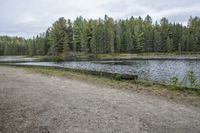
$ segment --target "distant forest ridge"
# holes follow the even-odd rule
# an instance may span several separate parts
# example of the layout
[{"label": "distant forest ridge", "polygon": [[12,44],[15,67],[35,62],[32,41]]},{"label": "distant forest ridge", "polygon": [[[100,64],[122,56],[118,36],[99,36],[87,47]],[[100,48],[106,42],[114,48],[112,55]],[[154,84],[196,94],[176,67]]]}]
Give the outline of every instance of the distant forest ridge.
[{"label": "distant forest ridge", "polygon": [[188,25],[186,26],[179,23],[173,23],[169,22],[167,18],[163,18],[158,22],[153,23],[151,18],[148,14],[145,18],[137,17],[138,18],[133,17],[126,19],[115,20],[112,18],[105,15],[104,19],[85,19],[82,17],[77,17],[74,21],[68,20],[62,17],[52,24],[45,32],[30,39],[20,38],[22,37],[16,37],[0,36],[0,55],[32,55],[30,56],[39,55],[51,55],[55,56],[66,55],[72,52],[78,52],[99,54],[108,53],[135,53],[162,52],[166,53],[177,52],[200,52],[200,17],[191,17],[188,21]]}]

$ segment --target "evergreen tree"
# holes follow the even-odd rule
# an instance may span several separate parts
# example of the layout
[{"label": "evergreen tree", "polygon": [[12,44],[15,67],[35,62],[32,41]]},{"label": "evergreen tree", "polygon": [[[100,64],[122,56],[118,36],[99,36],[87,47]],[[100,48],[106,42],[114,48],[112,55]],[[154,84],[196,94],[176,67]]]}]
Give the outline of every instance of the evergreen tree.
[{"label": "evergreen tree", "polygon": [[[63,18],[59,18],[59,20],[55,22],[51,28],[50,35],[52,41],[51,50],[51,54],[54,55],[61,55],[64,51],[64,46],[69,44],[67,44],[67,21],[62,17]],[[65,46],[67,47],[69,46]]]},{"label": "evergreen tree", "polygon": [[148,15],[147,15],[144,20],[144,39],[145,37],[144,42],[144,52],[151,52],[153,51],[154,41],[154,33],[153,29],[152,18]]},{"label": "evergreen tree", "polygon": [[28,54],[32,56],[39,55],[68,56],[68,53],[74,52],[95,53],[93,54],[106,53],[129,53],[152,52],[196,52],[200,52],[200,17],[190,17],[189,21],[187,26],[177,23],[170,23],[167,18],[163,18],[160,20],[160,24],[152,22],[152,18],[148,15],[144,18],[144,20],[140,17],[131,17],[127,19],[121,20],[115,20],[112,18],[105,15],[104,19],[93,19],[87,20],[82,17],[78,17],[73,21],[69,20],[71,19],[66,20],[63,17],[58,19],[51,27],[49,27],[45,33],[42,33],[30,39],[26,39],[18,37],[0,36],[0,55],[26,55]]},{"label": "evergreen tree", "polygon": [[74,48],[73,44],[74,46],[73,33],[73,29],[72,25],[71,20],[68,19],[67,24],[66,33],[65,34],[65,38],[63,39],[65,39],[64,43],[65,41],[64,46],[64,52],[62,52],[66,55],[68,55],[71,50],[72,52]]}]

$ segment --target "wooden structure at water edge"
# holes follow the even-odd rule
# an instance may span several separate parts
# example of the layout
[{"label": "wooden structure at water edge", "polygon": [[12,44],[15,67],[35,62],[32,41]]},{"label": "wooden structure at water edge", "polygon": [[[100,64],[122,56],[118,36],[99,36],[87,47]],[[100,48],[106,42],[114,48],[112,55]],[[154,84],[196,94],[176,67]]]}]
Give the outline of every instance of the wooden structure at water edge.
[{"label": "wooden structure at water edge", "polygon": [[123,74],[117,73],[106,72],[96,71],[89,71],[85,70],[87,71],[83,70],[84,71],[88,73],[93,75],[97,75],[102,76],[109,77],[117,79],[130,80],[137,80],[138,79],[138,75]]}]

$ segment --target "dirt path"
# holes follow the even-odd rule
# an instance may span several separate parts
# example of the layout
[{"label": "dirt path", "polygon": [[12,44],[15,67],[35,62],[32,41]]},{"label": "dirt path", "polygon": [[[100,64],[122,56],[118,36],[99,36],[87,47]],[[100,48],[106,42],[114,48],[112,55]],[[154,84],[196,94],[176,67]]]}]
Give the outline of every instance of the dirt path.
[{"label": "dirt path", "polygon": [[129,91],[107,88],[77,80],[73,80],[61,77],[49,76],[28,72],[24,70],[13,68],[0,67],[0,133],[9,132],[7,133],[20,132],[35,133],[40,132],[44,133],[49,132],[57,133],[72,132],[125,132],[144,133],[148,132],[155,133],[168,133],[172,132],[179,133],[200,133],[200,113],[198,110],[192,109],[183,105],[177,104],[152,96],[135,93],[130,93]]}]

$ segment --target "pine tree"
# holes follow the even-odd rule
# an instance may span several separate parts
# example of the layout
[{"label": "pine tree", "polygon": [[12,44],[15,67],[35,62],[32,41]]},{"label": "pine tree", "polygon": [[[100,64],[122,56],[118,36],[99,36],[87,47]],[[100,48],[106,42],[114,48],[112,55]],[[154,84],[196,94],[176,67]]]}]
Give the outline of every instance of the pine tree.
[{"label": "pine tree", "polygon": [[162,18],[160,22],[161,26],[161,46],[162,44],[161,50],[162,52],[166,52],[167,50],[166,45],[167,47],[167,40],[169,33],[168,34],[169,28],[169,24],[167,19],[166,18]]},{"label": "pine tree", "polygon": [[144,51],[147,52],[152,52],[153,50],[154,40],[153,35],[154,37],[153,32],[153,30],[152,19],[148,14],[145,18],[144,23],[144,39],[145,37],[144,42]]},{"label": "pine tree", "polygon": [[134,43],[135,43],[134,47],[134,51],[138,53],[145,51],[144,50],[144,32],[143,34],[142,30],[139,29],[139,26],[136,26],[134,30]]},{"label": "pine tree", "polygon": [[[65,19],[62,17],[63,18],[59,18],[59,20],[55,22],[51,28],[50,34],[52,41],[51,50],[51,54],[53,55],[57,55],[55,56],[63,54],[64,50],[64,46],[67,45],[67,23]],[[69,46],[65,46],[67,47]]]}]

